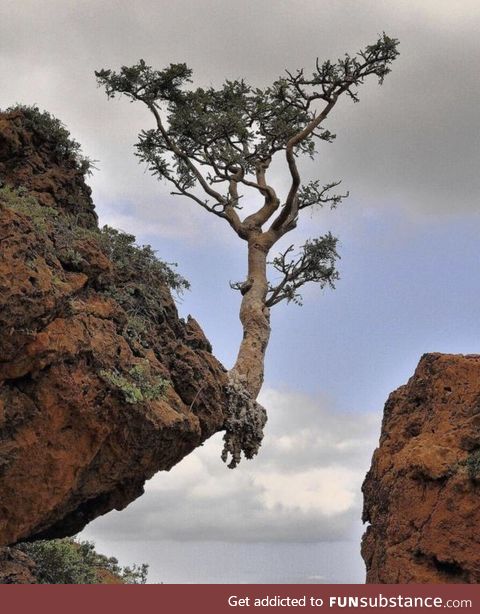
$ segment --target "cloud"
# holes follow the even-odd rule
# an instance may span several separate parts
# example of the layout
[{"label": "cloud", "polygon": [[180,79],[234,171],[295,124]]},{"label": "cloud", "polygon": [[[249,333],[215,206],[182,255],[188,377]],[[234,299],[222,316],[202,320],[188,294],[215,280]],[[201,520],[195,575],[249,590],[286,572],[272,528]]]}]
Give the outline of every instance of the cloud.
[{"label": "cloud", "polygon": [[160,194],[160,198],[153,200],[143,200],[139,202],[126,201],[121,207],[118,202],[113,203],[109,199],[103,201],[101,222],[139,237],[152,237],[156,239],[170,239],[182,241],[195,241],[198,245],[206,242],[206,235],[202,230],[204,225],[200,213],[200,220],[197,212],[192,212],[185,208],[168,206],[165,196]]},{"label": "cloud", "polygon": [[255,481],[264,488],[261,499],[265,508],[270,511],[280,508],[305,513],[315,512],[327,517],[334,517],[347,511],[352,508],[355,502],[355,487],[358,481],[357,472],[341,467],[328,467],[288,474],[271,472],[257,477]]},{"label": "cloud", "polygon": [[268,408],[270,416],[265,439],[259,456],[252,461],[244,461],[232,472],[220,461],[221,435],[215,436],[167,473],[161,472],[148,483],[144,496],[120,513],[112,512],[106,517],[95,521],[87,531],[87,537],[118,538],[129,540],[256,542],[309,542],[344,540],[349,539],[353,525],[360,517],[360,487],[376,443],[379,416],[362,413],[336,413],[325,400],[296,393],[265,390],[260,401]]}]

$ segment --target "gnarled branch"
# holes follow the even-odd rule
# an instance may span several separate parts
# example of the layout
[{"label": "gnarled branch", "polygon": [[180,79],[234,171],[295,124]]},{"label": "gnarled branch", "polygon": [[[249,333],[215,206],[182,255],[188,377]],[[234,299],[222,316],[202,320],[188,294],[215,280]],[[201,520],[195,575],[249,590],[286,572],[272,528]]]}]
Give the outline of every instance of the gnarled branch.
[{"label": "gnarled branch", "polygon": [[327,285],[333,288],[335,282],[338,278],[338,273],[335,268],[336,260],[339,256],[336,250],[337,238],[328,233],[322,237],[309,240],[301,247],[300,253],[293,257],[294,245],[290,246],[270,263],[283,277],[279,283],[274,286],[270,284],[266,302],[266,307],[271,307],[284,300],[302,305],[302,298],[298,291],[302,286],[309,282],[319,283],[322,288]]}]

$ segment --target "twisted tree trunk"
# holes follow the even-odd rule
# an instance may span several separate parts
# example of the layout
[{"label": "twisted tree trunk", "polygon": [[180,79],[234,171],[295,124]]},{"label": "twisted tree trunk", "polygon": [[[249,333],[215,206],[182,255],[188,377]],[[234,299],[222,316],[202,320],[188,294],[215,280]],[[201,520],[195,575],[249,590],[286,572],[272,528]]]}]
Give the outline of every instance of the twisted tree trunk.
[{"label": "twisted tree trunk", "polygon": [[262,231],[253,231],[248,238],[248,276],[241,289],[243,296],[240,311],[240,318],[243,328],[243,337],[235,364],[229,372],[230,403],[226,410],[224,445],[222,457],[226,462],[231,455],[228,467],[233,468],[240,462],[242,452],[250,459],[258,452],[263,436],[263,431],[267,418],[265,410],[256,400],[263,383],[265,354],[270,335],[269,309],[265,306],[268,287],[266,272],[267,256],[270,247]]},{"label": "twisted tree trunk", "polygon": [[242,289],[243,297],[240,310],[240,318],[243,329],[243,337],[234,367],[230,370],[230,375],[234,378],[238,378],[248,391],[252,398],[256,399],[262,386],[264,377],[264,359],[270,335],[270,318],[269,309],[266,305],[266,297],[268,289],[266,267],[267,269],[267,255],[269,247],[263,239],[264,235],[257,233],[248,240],[248,275]]}]

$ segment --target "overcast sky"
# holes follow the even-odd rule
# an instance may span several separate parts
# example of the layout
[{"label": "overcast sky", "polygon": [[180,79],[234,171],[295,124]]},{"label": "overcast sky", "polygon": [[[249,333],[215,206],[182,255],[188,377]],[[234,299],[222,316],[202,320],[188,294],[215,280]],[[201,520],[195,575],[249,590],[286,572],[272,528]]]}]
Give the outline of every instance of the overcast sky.
[{"label": "overcast sky", "polygon": [[[0,0],[0,109],[18,102],[37,104],[61,118],[99,168],[90,181],[101,221],[137,234],[139,242],[150,242],[164,259],[176,262],[193,287],[178,307],[182,315],[193,313],[213,343],[215,354],[230,367],[241,335],[237,314],[239,297],[229,289],[228,281],[244,278],[246,257],[230,229],[190,203],[170,198],[167,187],[152,179],[136,161],[131,150],[139,130],[152,124],[147,112],[123,99],[109,102],[95,83],[94,69],[131,64],[142,58],[159,68],[173,62],[186,62],[193,68],[196,85],[218,85],[226,78],[244,77],[257,86],[267,85],[285,69],[313,68],[316,57],[333,59],[375,41],[381,31],[400,39],[400,55],[381,89],[373,81],[361,88],[359,105],[343,100],[326,126],[338,135],[333,145],[322,145],[317,160],[302,164],[304,178],[341,179],[352,196],[337,210],[307,215],[296,231],[296,242],[331,230],[340,237],[340,280],[335,291],[306,290],[303,308],[279,305],[272,317],[273,329],[262,399],[270,415],[265,444],[259,457],[230,472],[220,462],[221,438],[217,436],[167,474],[156,475],[145,495],[126,510],[95,521],[85,533],[108,553],[152,563],[151,581],[177,582],[362,582],[364,576],[359,554],[360,485],[378,438],[383,404],[389,392],[409,378],[422,353],[429,351],[477,353],[479,345],[478,213],[480,138],[478,115],[480,5],[475,0],[246,0],[234,2],[214,0],[116,0]],[[276,164],[272,179],[281,194],[287,186],[282,166]]]}]

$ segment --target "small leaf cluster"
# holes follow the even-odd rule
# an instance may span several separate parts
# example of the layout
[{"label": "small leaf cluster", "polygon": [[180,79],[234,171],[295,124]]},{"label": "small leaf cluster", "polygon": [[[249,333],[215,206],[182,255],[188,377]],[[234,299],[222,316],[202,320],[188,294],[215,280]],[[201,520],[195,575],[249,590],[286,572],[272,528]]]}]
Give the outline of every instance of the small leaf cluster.
[{"label": "small leaf cluster", "polygon": [[168,381],[158,376],[153,376],[150,371],[147,365],[137,364],[129,370],[127,375],[122,374],[119,370],[100,370],[99,375],[111,388],[121,393],[125,401],[130,404],[135,404],[158,399],[165,395],[169,385]]},{"label": "small leaf cluster", "polygon": [[334,62],[327,60],[321,64],[317,61],[316,68],[310,79],[299,78],[299,86],[308,85],[316,88],[315,96],[327,100],[343,91],[355,102],[359,100],[357,92],[354,87],[362,84],[367,76],[374,75],[378,78],[379,85],[383,83],[385,76],[391,72],[390,66],[399,54],[398,47],[398,40],[383,33],[374,44],[367,46],[355,56],[348,54]]},{"label": "small leaf cluster", "polygon": [[42,540],[18,545],[36,564],[34,573],[39,584],[95,584],[108,583],[104,578],[104,571],[109,572],[118,578],[120,583],[129,584],[145,584],[147,578],[148,564],[135,565],[131,567],[120,567],[116,558],[103,555],[96,552],[94,543],[87,541],[76,541],[72,538]]},{"label": "small leaf cluster", "polygon": [[341,181],[331,182],[323,185],[318,179],[305,184],[300,187],[297,195],[298,203],[298,210],[309,208],[307,207],[318,206],[322,207],[326,204],[329,204],[331,209],[336,208],[343,200],[349,196],[348,190],[345,194],[330,193],[330,190],[340,185]]},{"label": "small leaf cluster", "polygon": [[113,98],[118,94],[124,94],[133,99],[140,99],[148,103],[153,103],[159,99],[175,102],[181,94],[181,87],[191,81],[192,70],[183,63],[172,63],[166,68],[162,70],[155,70],[148,66],[144,60],[140,59],[138,63],[130,67],[123,66],[118,73],[111,70],[103,69],[95,72],[99,85],[103,85],[109,98]]},{"label": "small leaf cluster", "polygon": [[62,253],[61,259],[62,263],[68,263],[69,266],[75,270],[79,270],[82,266],[85,261],[81,253],[73,248],[69,247]]}]

